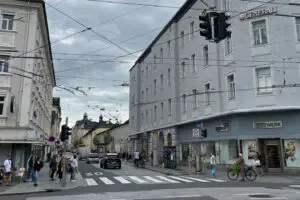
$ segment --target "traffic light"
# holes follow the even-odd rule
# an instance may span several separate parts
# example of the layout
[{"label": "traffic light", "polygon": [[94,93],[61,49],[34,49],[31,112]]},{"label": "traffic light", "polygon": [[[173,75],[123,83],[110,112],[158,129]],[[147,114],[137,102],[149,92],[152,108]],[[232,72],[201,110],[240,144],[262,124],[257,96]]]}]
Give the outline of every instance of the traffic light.
[{"label": "traffic light", "polygon": [[71,132],[72,128],[71,130],[67,125],[62,125],[61,130],[60,140],[63,142],[66,140],[68,140],[69,136],[70,134],[71,136]]},{"label": "traffic light", "polygon": [[207,137],[207,129],[203,129],[205,130],[201,130],[201,136],[205,138]]},{"label": "traffic light", "polygon": [[231,25],[228,21],[230,18],[230,16],[226,15],[225,12],[221,12],[223,13],[218,13],[216,17],[214,19],[214,37],[216,42],[219,42],[228,37],[231,37],[231,31],[228,30],[228,27],[232,26]]},{"label": "traffic light", "polygon": [[199,26],[201,30],[200,31],[200,36],[202,36],[206,38],[206,40],[211,40],[212,38],[212,29],[210,19],[210,15],[208,14],[204,15],[200,15],[199,18],[200,22]]}]

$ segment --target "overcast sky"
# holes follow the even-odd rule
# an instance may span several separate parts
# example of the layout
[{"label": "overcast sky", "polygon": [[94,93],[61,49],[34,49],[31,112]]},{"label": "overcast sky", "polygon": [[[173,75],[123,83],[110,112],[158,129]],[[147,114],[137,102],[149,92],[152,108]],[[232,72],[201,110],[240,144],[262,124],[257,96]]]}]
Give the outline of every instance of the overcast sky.
[{"label": "overcast sky", "polygon": [[[69,125],[74,125],[74,122],[81,119],[85,111],[91,119],[98,120],[100,114],[103,114],[105,120],[118,118],[123,122],[128,119],[129,109],[128,105],[129,97],[129,88],[117,86],[123,83],[129,81],[129,70],[140,53],[117,59],[118,62],[100,62],[100,61],[127,54],[126,50],[130,52],[134,52],[147,47],[162,28],[171,18],[177,11],[178,9],[153,7],[149,7],[138,5],[125,5],[83,0],[47,0],[46,2],[59,10],[58,11],[48,5],[47,10],[51,41],[55,41],[85,29],[84,27],[68,17],[59,12],[61,11],[72,17],[88,27],[93,28],[99,35],[90,31],[86,31],[77,35],[53,44],[52,47],[57,84],[60,87],[66,88],[75,91],[76,96],[65,90],[57,87],[54,91],[54,96],[61,97],[62,115],[64,121],[67,115],[69,118]],[[115,0],[126,2],[154,4],[176,6],[181,6],[185,0]],[[112,41],[125,50],[123,50],[105,41],[101,36],[105,37]],[[77,92],[78,88],[84,92]],[[101,111],[100,108],[105,108],[105,111]]]}]

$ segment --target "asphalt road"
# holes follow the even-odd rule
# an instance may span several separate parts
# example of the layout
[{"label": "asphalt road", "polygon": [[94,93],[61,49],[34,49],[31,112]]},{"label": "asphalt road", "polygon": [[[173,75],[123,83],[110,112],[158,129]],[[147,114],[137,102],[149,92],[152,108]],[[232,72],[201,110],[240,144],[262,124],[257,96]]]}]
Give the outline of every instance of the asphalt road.
[{"label": "asphalt road", "polygon": [[[87,164],[84,162],[79,162],[79,169],[86,183],[85,186],[63,191],[50,193],[44,193],[27,195],[5,196],[0,197],[1,200],[73,200],[81,199],[98,200],[111,200],[115,199],[122,200],[147,200],[153,199],[158,200],[162,199],[191,200],[226,200],[227,196],[229,199],[248,200],[248,196],[229,196],[233,194],[246,193],[266,193],[265,190],[269,194],[275,195],[276,199],[282,194],[290,196],[284,199],[295,199],[299,200],[300,192],[299,190],[288,188],[288,184],[276,183],[240,182],[198,177],[188,176],[170,176],[144,169],[136,168],[128,164],[124,164],[121,169],[101,169],[99,164]],[[298,195],[297,198],[293,198],[293,195]],[[267,198],[271,200],[273,198]]]}]

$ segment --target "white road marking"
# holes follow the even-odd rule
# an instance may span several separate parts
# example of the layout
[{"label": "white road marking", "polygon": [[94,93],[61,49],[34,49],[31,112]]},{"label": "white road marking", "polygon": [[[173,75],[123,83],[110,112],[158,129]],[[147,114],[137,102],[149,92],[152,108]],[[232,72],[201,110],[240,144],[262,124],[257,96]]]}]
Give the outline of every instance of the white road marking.
[{"label": "white road marking", "polygon": [[178,198],[189,198],[196,197],[200,197],[203,195],[183,195],[181,196],[164,196],[163,198],[169,199],[172,198],[172,199],[175,198],[173,199]]},{"label": "white road marking", "polygon": [[267,193],[250,193],[246,194],[234,194],[238,196],[243,196],[256,195],[270,195]]},{"label": "white road marking", "polygon": [[155,179],[152,177],[148,176],[144,176],[144,178],[153,182],[158,183],[163,183],[163,181],[156,179]]},{"label": "white road marking", "polygon": [[170,179],[167,178],[163,176],[155,176],[158,178],[168,182],[175,183],[180,183],[180,182]]},{"label": "white road marking", "polygon": [[123,184],[130,184],[131,182],[122,177],[118,176],[119,177],[114,177],[114,179],[115,179],[122,183]]},{"label": "white road marking", "polygon": [[300,188],[300,185],[290,185],[290,187],[299,188]]},{"label": "white road marking", "polygon": [[128,177],[137,182],[142,183],[147,183],[147,181],[141,179],[135,176],[128,176]]},{"label": "white road marking", "polygon": [[93,176],[93,174],[91,173],[86,173],[86,176]]},{"label": "white road marking", "polygon": [[167,176],[170,178],[181,181],[189,183],[195,182],[190,180],[189,180],[178,177],[174,176]]},{"label": "white road marking", "polygon": [[210,181],[196,178],[192,177],[182,177],[184,178],[194,180],[200,182],[210,182]]},{"label": "white road marking", "polygon": [[99,179],[107,185],[109,185],[116,184],[107,178],[105,177],[100,177],[101,178]]},{"label": "white road marking", "polygon": [[250,200],[285,200],[288,198],[286,197],[273,197],[269,198],[250,198]]},{"label": "white road marking", "polygon": [[225,180],[215,179],[208,178],[207,180],[213,181],[216,182],[227,182]]},{"label": "white road marking", "polygon": [[101,172],[96,172],[94,173],[96,176],[100,176],[104,174]]},{"label": "white road marking", "polygon": [[86,179],[85,179],[88,185],[90,186],[94,185],[98,185],[96,181],[94,179],[90,178]]}]

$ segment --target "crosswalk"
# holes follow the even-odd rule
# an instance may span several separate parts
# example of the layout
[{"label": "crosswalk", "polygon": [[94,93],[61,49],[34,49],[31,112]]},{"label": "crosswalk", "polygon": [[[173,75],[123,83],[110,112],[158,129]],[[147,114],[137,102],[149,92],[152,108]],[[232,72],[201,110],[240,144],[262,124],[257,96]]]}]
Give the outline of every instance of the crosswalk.
[{"label": "crosswalk", "polygon": [[103,184],[104,185],[126,184],[169,184],[190,183],[199,182],[204,183],[217,182],[221,183],[222,182],[226,182],[226,180],[217,179],[213,178],[198,178],[186,176],[153,176],[155,177],[149,176],[117,176],[113,177],[105,177],[89,178],[85,178],[86,184],[88,186],[94,186]]}]

